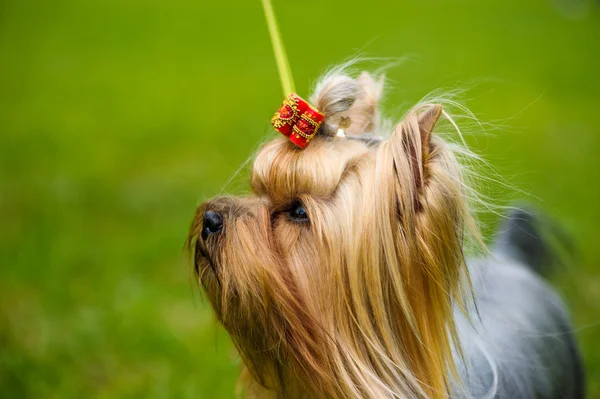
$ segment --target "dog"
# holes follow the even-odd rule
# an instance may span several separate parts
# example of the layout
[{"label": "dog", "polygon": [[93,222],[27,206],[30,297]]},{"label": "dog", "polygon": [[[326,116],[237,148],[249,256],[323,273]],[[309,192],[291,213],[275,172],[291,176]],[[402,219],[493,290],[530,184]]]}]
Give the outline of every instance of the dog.
[{"label": "dog", "polygon": [[320,79],[310,100],[326,117],[307,149],[299,149],[283,137],[267,142],[256,154],[250,177],[251,195],[247,197],[219,197],[198,206],[188,237],[197,276],[220,322],[228,332],[244,363],[239,385],[240,393],[249,398],[557,398],[584,398],[584,378],[579,354],[565,305],[540,275],[553,260],[554,253],[543,237],[534,214],[516,209],[507,217],[487,255],[466,259],[465,252],[468,242],[482,243],[470,201],[472,194],[461,158],[469,151],[433,132],[440,117],[453,123],[440,104],[423,103],[410,110],[386,140],[378,137],[386,132],[378,110],[384,80],[364,73],[355,78],[336,68]]}]

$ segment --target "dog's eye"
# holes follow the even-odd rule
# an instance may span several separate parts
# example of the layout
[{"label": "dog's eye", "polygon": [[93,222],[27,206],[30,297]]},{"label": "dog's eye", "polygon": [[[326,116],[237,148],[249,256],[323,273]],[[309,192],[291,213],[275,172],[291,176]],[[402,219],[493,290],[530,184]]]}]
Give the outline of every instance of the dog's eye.
[{"label": "dog's eye", "polygon": [[302,204],[294,204],[290,210],[289,211],[289,215],[292,220],[296,222],[306,222],[309,220],[307,211],[306,210]]}]

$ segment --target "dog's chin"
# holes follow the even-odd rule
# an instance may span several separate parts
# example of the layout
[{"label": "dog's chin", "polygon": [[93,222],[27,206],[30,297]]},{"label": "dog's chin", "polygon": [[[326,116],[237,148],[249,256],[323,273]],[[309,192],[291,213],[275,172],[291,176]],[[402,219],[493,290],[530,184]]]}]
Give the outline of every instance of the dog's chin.
[{"label": "dog's chin", "polygon": [[199,240],[196,243],[196,257],[195,266],[196,272],[199,277],[202,284],[205,285],[208,278],[211,277],[219,282],[218,269],[214,260],[209,251],[204,243]]}]

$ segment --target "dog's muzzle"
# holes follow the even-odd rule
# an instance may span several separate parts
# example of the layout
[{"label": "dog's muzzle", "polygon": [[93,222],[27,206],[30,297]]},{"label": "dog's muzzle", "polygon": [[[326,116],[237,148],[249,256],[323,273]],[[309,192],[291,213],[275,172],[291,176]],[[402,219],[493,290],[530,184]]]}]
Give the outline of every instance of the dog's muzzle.
[{"label": "dog's muzzle", "polygon": [[216,234],[222,231],[223,227],[223,217],[218,213],[214,211],[205,211],[203,217],[203,224],[201,234],[202,239],[205,240],[211,235]]}]

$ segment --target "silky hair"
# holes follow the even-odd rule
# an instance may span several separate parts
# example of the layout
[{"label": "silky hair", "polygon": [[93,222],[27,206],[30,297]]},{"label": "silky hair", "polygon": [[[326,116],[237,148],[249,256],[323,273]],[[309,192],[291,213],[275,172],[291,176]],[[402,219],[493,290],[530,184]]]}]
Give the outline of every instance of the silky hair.
[{"label": "silky hair", "polygon": [[[467,308],[472,293],[464,253],[466,239],[481,242],[469,203],[471,190],[458,157],[470,153],[464,147],[447,141],[433,131],[440,117],[455,126],[440,104],[428,101],[411,108],[391,132],[385,132],[378,106],[385,78],[364,73],[355,78],[338,68],[326,74],[318,83],[309,101],[326,115],[320,132],[303,151],[281,136],[269,142],[257,152],[249,180],[254,194],[247,197],[221,197],[199,206],[189,236],[189,244],[194,250],[195,269],[220,322],[228,331],[245,365],[239,384],[240,394],[249,398],[445,398],[461,384],[453,354],[461,353],[453,310]],[[202,215],[207,209],[224,215],[222,234],[201,241]],[[290,210],[298,206],[305,208],[309,220],[300,222],[290,217]],[[335,137],[342,117],[351,119],[345,137]]]}]

